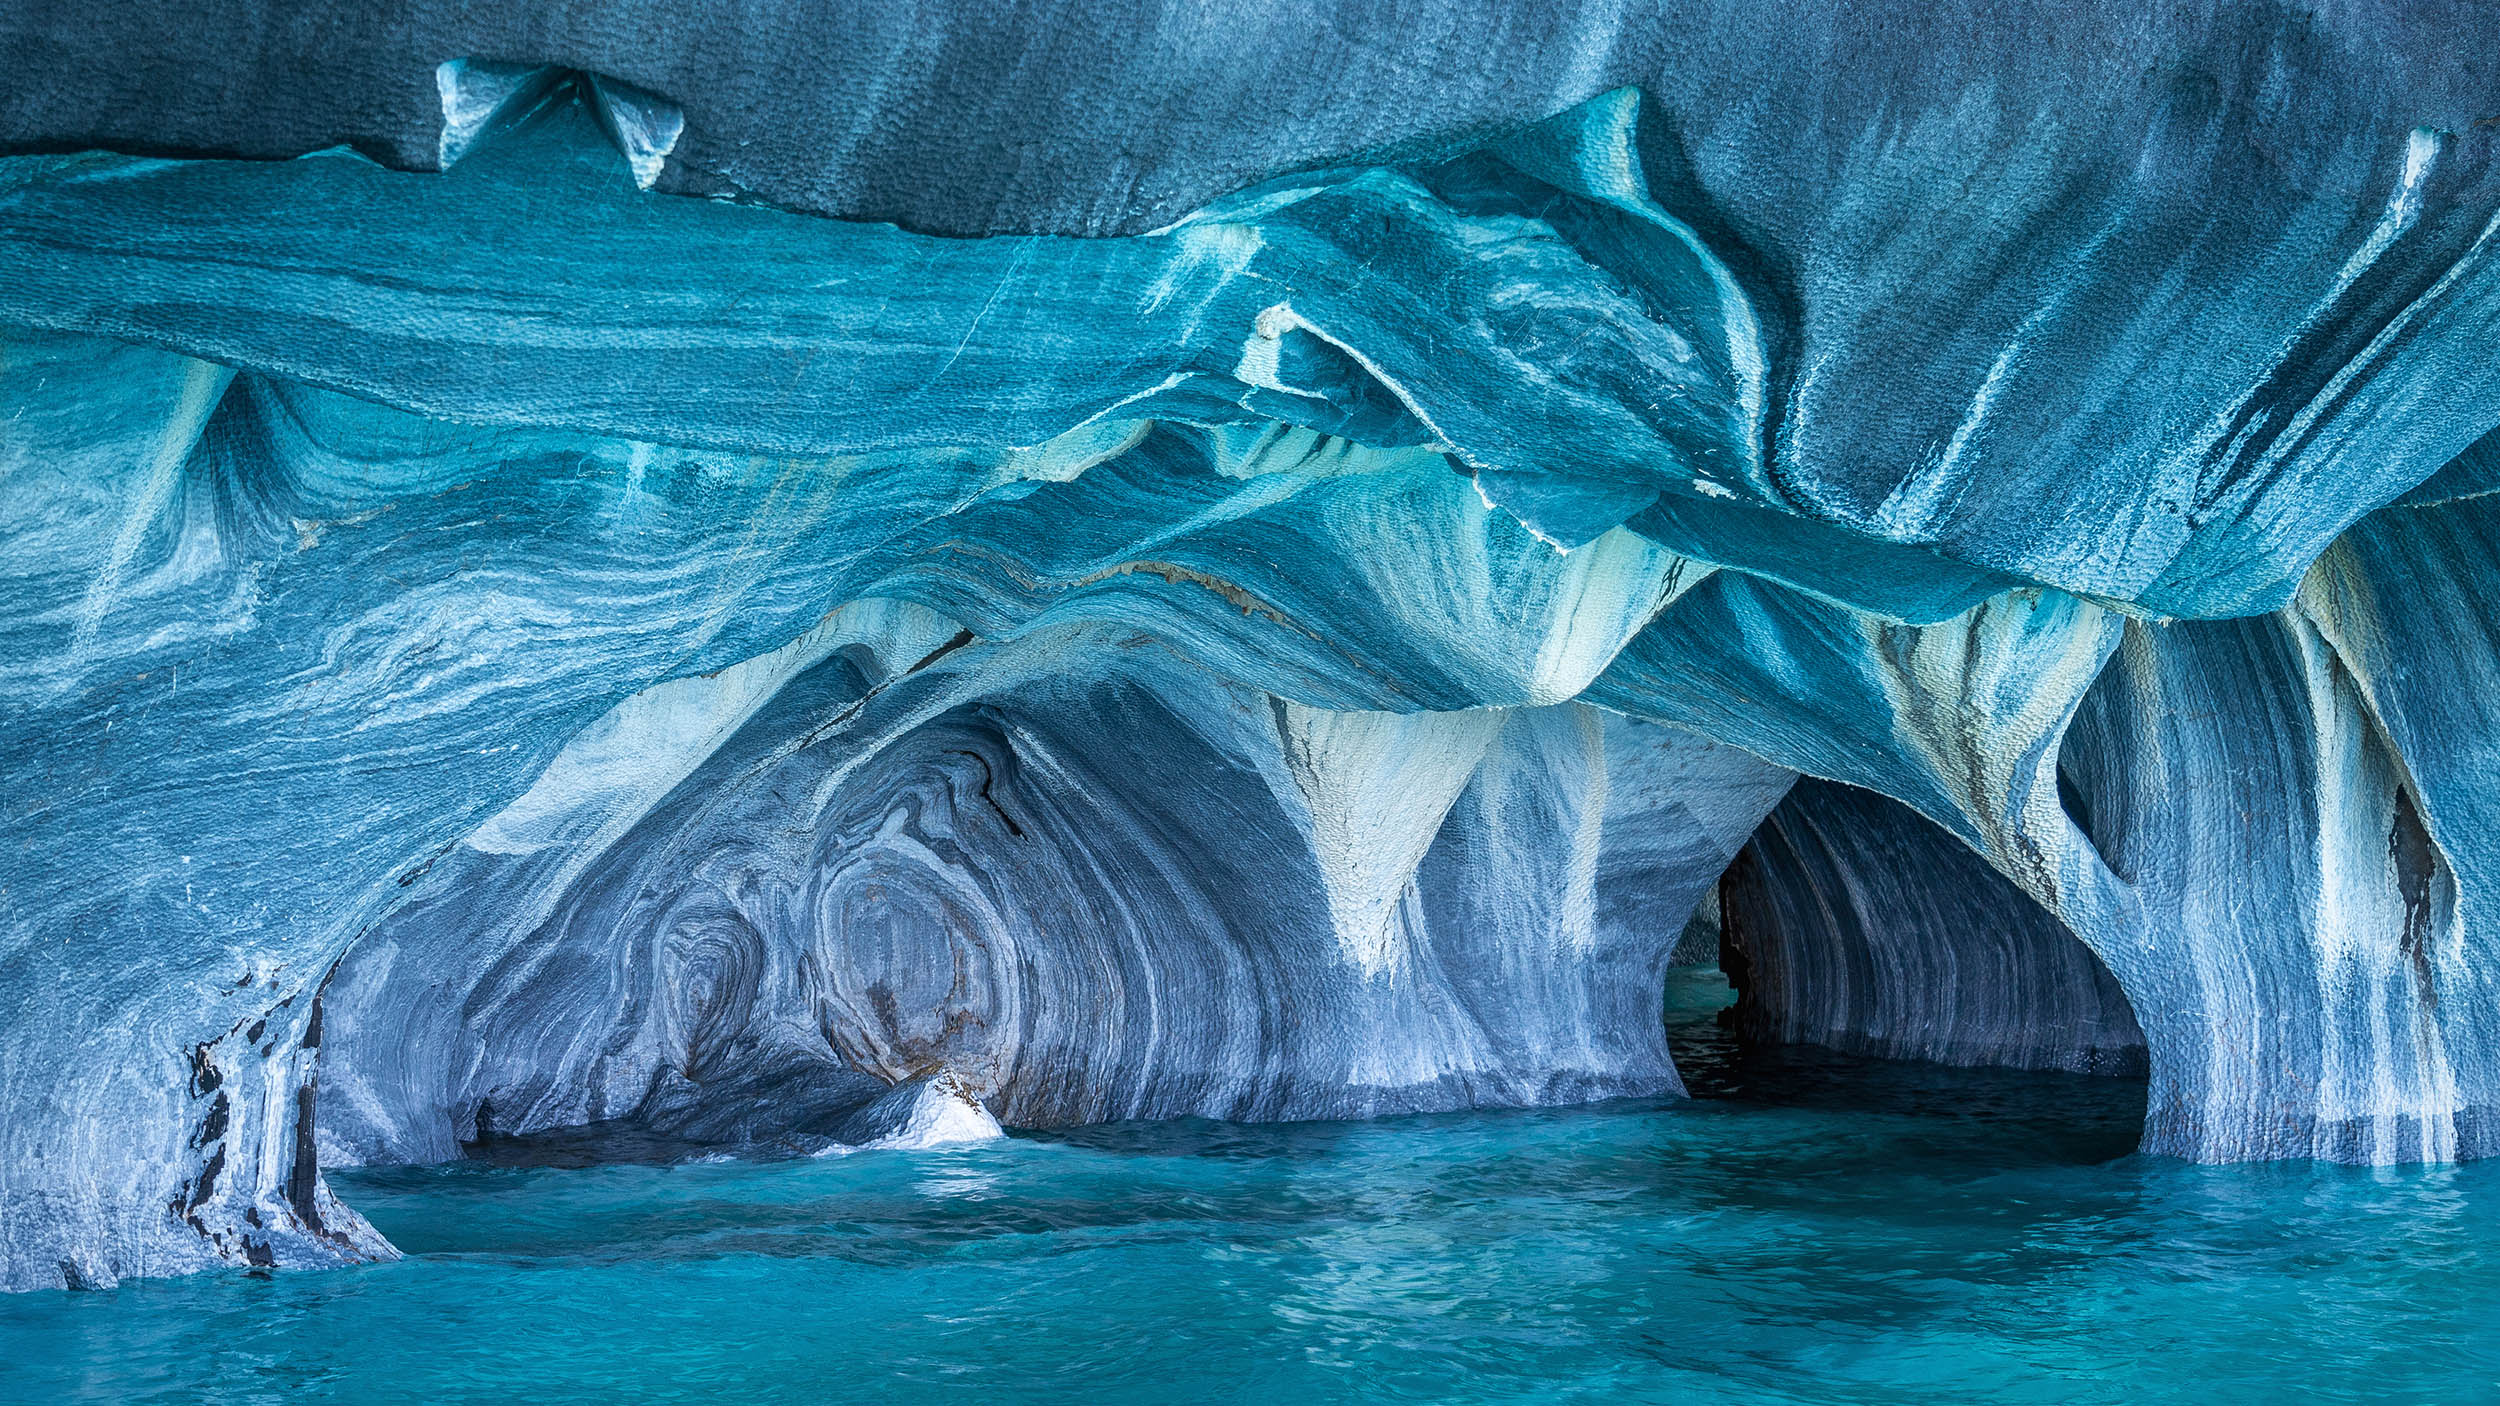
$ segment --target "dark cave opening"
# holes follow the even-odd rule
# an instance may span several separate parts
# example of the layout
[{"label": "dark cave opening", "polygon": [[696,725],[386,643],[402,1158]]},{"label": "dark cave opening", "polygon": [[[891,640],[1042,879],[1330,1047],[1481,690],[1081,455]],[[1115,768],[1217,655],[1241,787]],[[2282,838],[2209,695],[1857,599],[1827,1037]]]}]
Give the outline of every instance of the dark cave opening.
[{"label": "dark cave opening", "polygon": [[1668,1044],[1689,1094],[1700,1100],[1994,1122],[2058,1160],[2099,1161],[2131,1152],[2142,1131],[2146,1099],[2146,1047],[2130,1005],[2106,967],[2072,932],[1950,834],[1899,802],[1853,787],[1807,778],[1760,824],[1678,938],[1665,985]]}]

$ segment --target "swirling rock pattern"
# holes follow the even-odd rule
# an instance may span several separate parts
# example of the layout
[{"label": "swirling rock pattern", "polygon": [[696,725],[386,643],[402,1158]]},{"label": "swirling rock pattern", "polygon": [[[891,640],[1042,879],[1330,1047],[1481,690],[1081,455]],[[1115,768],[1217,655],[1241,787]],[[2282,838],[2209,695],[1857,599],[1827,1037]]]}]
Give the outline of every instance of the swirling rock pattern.
[{"label": "swirling rock pattern", "polygon": [[626,6],[559,16],[422,4],[348,15],[213,0],[207,12],[0,16],[0,331],[0,1136],[0,1284],[19,1289],[236,1263],[317,1264],[391,1253],[320,1181],[323,1161],[444,1158],[468,1138],[617,1124],[685,1143],[799,1147],[978,1128],[955,1089],[1007,1123],[1176,1114],[1298,1118],[1671,1089],[1657,978],[1697,899],[1802,773],[1726,916],[1811,975],[1881,958],[1895,985],[1783,1029],[1930,1057],[2090,1064],[2140,1029],[2155,1153],[2386,1161],[2480,1155],[2496,1137],[2491,722],[2500,223],[2493,73],[2463,12],[2179,6],[2149,18],[2010,5],[1426,7],[1384,35],[1327,5],[900,10]]},{"label": "swirling rock pattern", "polygon": [[[1698,736],[1616,721],[1578,705],[1454,714],[1331,713],[1323,743],[1308,709],[1211,679],[1140,639],[1092,634],[964,646],[920,666],[848,645],[787,687],[668,796],[596,853],[568,852],[560,890],[541,869],[554,856],[465,847],[461,878],[360,941],[324,994],[340,1034],[323,1057],[328,1160],[439,1160],[490,1121],[507,1134],[620,1120],[682,1138],[766,1141],[823,1133],[887,1084],[946,1073],[1009,1125],[1040,1126],[1133,1117],[1316,1118],[1675,1090],[1656,1007],[1672,929],[1790,776]],[[1596,897],[1611,770],[1680,765],[1678,786],[1624,823],[1653,851],[1681,846],[1686,862],[1617,880],[1646,900],[1646,921],[1598,922]],[[1348,841],[1311,774],[1358,769],[1410,783],[1419,767],[1450,775],[1397,840]],[[530,926],[484,927],[512,894],[545,895]]]}]

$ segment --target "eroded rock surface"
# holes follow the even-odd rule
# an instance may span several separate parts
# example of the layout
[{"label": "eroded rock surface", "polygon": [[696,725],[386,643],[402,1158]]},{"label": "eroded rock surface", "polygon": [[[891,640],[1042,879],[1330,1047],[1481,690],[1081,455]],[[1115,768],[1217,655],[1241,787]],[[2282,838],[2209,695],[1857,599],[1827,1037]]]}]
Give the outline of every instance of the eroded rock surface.
[{"label": "eroded rock surface", "polygon": [[94,17],[23,5],[1,22],[0,259],[0,1284],[24,1289],[231,1264],[324,1264],[391,1253],[321,1182],[322,1163],[452,1157],[465,1139],[621,1124],[694,1145],[805,1147],[1129,1116],[1326,1117],[1677,1089],[1658,1019],[1660,972],[1697,901],[1804,773],[1757,846],[1760,906],[1725,905],[1734,943],[1775,910],[1804,991],[1882,950],[1891,993],[1826,1000],[1817,1030],[1928,1058],[2149,1066],[2148,1151],[2198,1158],[2445,1159],[2489,1151],[2500,1090],[2491,929],[2497,381],[2500,86],[2462,8],[2175,7],[2152,19],[2031,7],[1543,7],[1533,21],[1448,5],[1383,28],[1323,6],[930,13],[609,7],[594,19],[434,7],[279,16],[229,0],[203,13]]}]

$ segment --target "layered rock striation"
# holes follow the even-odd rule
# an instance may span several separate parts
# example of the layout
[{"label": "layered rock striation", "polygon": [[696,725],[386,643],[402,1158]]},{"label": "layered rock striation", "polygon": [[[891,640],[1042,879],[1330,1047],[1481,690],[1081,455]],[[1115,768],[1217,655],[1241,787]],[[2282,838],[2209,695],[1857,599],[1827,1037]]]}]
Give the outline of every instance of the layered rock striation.
[{"label": "layered rock striation", "polygon": [[1713,885],[1754,1034],[1956,1061],[2148,1072],[2147,1151],[2201,1159],[2445,1160],[2490,1150],[2500,1089],[2490,872],[2500,389],[2483,370],[2500,316],[2500,85],[2437,5],[2327,15],[2254,5],[2122,16],[1841,6],[1768,24],[1742,6],[1550,11],[1497,25],[1454,5],[1377,42],[1336,12],[1081,8],[920,24],[859,6],[855,54],[798,12],[616,10],[597,23],[437,9],[272,20],[79,26],[37,4],[0,23],[25,82],[0,107],[0,717],[0,1278],[21,1289],[232,1264],[325,1264],[392,1253],[322,1182],[323,1165],[449,1158],[475,1139],[616,1127],[679,1143],[808,1151],[1118,1117],[1306,1118],[1676,1091],[1659,982],[1688,914]]}]

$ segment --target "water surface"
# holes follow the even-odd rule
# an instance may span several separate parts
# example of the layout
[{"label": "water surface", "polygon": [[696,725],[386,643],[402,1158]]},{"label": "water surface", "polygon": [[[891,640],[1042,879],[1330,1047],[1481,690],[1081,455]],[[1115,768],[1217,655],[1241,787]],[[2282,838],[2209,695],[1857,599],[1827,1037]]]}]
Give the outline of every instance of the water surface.
[{"label": "water surface", "polygon": [[790,1162],[538,1168],[479,1165],[337,1174],[338,1190],[410,1255],[402,1263],[314,1274],[222,1275],[0,1299],[0,1399],[85,1402],[1253,1401],[1265,1406],[1338,1400],[1899,1402],[2442,1401],[2500,1399],[2500,1164],[2382,1170],[2296,1166],[2201,1168],[2128,1156],[2143,1090],[2119,1081],[1947,1071],[1801,1055],[1746,1059],[1717,1043],[1689,1000],[1678,1047],[1701,1099],[1319,1125],[1121,1124],[953,1150]]}]

